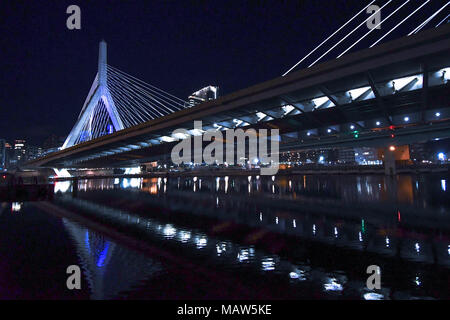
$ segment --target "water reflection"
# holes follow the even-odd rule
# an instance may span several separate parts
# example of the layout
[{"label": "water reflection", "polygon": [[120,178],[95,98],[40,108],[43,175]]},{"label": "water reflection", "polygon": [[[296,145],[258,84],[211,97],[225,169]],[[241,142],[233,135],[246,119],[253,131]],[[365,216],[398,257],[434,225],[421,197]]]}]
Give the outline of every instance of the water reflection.
[{"label": "water reflection", "polygon": [[82,269],[89,286],[91,294],[91,299],[112,299],[120,297],[126,292],[162,270],[161,264],[136,252],[130,250],[114,242],[107,239],[103,236],[67,219],[63,219],[63,224],[76,245],[77,252]]},{"label": "water reflection", "polygon": [[[347,248],[352,250],[353,257],[359,258],[359,254],[370,252],[387,259],[393,258],[426,265],[450,266],[450,245],[448,239],[448,224],[432,219],[427,215],[439,212],[444,219],[450,206],[442,176],[419,176],[400,176],[393,178],[381,176],[327,176],[255,177],[251,176],[150,178],[130,180],[124,184],[125,179],[109,179],[79,182],[80,196],[91,201],[64,197],[64,202],[91,211],[109,221],[144,231],[147,236],[158,241],[173,242],[187,249],[182,251],[195,257],[203,257],[214,265],[238,270],[248,268],[267,277],[276,275],[296,286],[303,282],[316,286],[326,293],[346,295],[348,290],[356,290],[362,299],[385,299],[390,297],[389,287],[383,292],[365,292],[365,279],[355,278],[342,271],[330,272],[313,267],[303,259],[299,262],[295,252],[304,250],[303,242],[321,243],[334,248]],[[287,249],[284,255],[272,254],[264,248],[260,248],[257,236],[247,238],[257,244],[232,241],[218,233],[212,235],[207,225],[201,228],[189,226],[197,221],[211,221],[225,222],[251,229],[265,230],[263,234],[278,234],[282,240],[266,246],[275,246],[294,237],[298,242]],[[430,286],[429,274],[404,273],[408,283],[402,286],[413,286],[421,290]],[[146,213],[151,208],[163,208],[172,214],[180,212],[184,219],[181,225],[174,215],[161,215],[161,221],[154,214],[150,217]],[[128,212],[126,201],[141,208],[143,212]],[[105,261],[110,248],[102,244],[98,256],[104,251]]]}]

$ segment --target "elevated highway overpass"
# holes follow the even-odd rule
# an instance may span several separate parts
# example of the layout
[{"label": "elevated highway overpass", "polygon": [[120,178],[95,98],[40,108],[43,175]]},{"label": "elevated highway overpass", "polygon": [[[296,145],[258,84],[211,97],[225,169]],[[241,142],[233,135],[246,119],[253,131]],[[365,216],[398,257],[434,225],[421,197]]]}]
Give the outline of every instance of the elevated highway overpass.
[{"label": "elevated highway overpass", "polygon": [[202,134],[193,129],[194,120],[202,120],[203,129],[225,130],[235,128],[276,128],[280,130],[280,151],[353,146],[383,146],[416,142],[450,137],[450,25],[443,26],[347,55],[335,60],[330,61],[252,86],[209,102],[198,105],[89,141],[56,152],[28,163],[30,167],[86,168],[125,167],[169,157],[172,148],[178,138],[172,136],[173,130],[181,128],[187,129],[193,135]]}]

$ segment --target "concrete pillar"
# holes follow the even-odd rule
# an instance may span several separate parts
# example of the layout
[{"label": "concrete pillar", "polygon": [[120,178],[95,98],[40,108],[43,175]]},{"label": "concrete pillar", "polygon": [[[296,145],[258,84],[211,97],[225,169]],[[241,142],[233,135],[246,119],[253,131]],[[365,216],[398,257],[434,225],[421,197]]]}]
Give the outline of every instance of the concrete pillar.
[{"label": "concrete pillar", "polygon": [[385,174],[391,176],[395,175],[396,173],[395,153],[394,151],[389,150],[389,148],[386,148],[384,151],[384,162]]},{"label": "concrete pillar", "polygon": [[78,193],[78,178],[74,178],[72,181],[72,197],[75,198],[77,197]]}]

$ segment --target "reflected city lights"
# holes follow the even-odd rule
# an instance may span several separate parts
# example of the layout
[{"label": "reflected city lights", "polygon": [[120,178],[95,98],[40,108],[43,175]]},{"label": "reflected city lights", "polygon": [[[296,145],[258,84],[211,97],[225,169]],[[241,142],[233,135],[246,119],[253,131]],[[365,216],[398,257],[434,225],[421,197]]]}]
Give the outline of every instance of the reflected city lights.
[{"label": "reflected city lights", "polygon": [[420,278],[417,276],[416,275],[415,281],[414,281],[417,286],[420,286],[421,284]]},{"label": "reflected city lights", "polygon": [[226,243],[224,242],[220,242],[216,244],[216,249],[218,257],[219,256],[223,253],[226,252]]},{"label": "reflected city lights", "polygon": [[207,238],[203,236],[204,237],[197,238],[196,241],[196,245],[197,249],[199,249],[204,248],[207,244]]},{"label": "reflected city lights", "polygon": [[342,285],[338,283],[336,278],[328,278],[327,281],[328,282],[324,284],[324,287],[326,291],[341,291],[343,290],[343,286]]},{"label": "reflected city lights", "polygon": [[11,211],[14,212],[20,212],[22,207],[22,203],[18,202],[13,202],[11,205]]},{"label": "reflected city lights", "polygon": [[382,300],[384,299],[384,295],[378,293],[370,292],[369,293],[365,293],[363,296],[365,300]]},{"label": "reflected city lights", "polygon": [[275,270],[275,262],[273,258],[271,257],[264,257],[261,262],[262,266],[262,270],[265,271],[270,271]]},{"label": "reflected city lights", "polygon": [[180,231],[179,236],[180,241],[183,243],[185,243],[189,241],[191,237],[191,232],[187,231]]},{"label": "reflected city lights", "polygon": [[441,180],[441,187],[442,191],[446,191],[446,180]]},{"label": "reflected city lights", "polygon": [[176,233],[176,230],[172,225],[168,224],[168,226],[167,224],[163,230],[163,233],[165,237],[165,238],[170,239],[174,237]]}]

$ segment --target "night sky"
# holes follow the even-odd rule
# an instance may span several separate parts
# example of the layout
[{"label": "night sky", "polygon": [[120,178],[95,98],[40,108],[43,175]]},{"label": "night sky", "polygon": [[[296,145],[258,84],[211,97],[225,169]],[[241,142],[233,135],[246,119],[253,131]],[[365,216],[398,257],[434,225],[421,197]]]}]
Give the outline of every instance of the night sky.
[{"label": "night sky", "polygon": [[[103,38],[108,42],[108,63],[113,66],[184,99],[191,93],[209,84],[218,85],[223,95],[281,75],[335,30],[371,1],[358,0],[262,1],[90,1],[33,1],[1,0],[0,5],[0,137],[11,141],[22,137],[38,146],[51,134],[66,136],[75,122],[96,73],[99,41]],[[67,30],[66,25],[66,7],[75,3],[81,7],[81,30]],[[408,32],[448,1],[432,0],[430,6],[411,19]],[[410,12],[422,2],[413,0],[405,10]],[[386,40],[400,36],[406,29],[399,28],[398,32],[393,32]],[[373,36],[380,36],[378,29]]]}]

